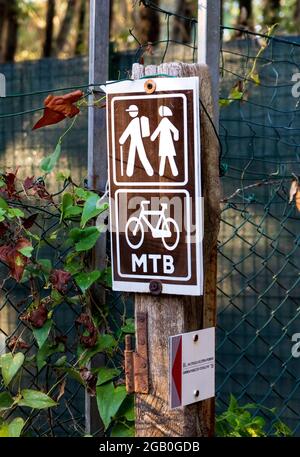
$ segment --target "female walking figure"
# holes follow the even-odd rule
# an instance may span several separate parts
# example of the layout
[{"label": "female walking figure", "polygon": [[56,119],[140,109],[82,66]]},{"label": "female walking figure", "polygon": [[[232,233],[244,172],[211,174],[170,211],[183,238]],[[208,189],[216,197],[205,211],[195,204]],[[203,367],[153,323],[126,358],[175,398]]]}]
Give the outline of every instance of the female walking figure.
[{"label": "female walking figure", "polygon": [[159,154],[160,160],[159,171],[159,175],[162,176],[165,174],[166,161],[168,157],[170,166],[173,176],[178,176],[178,169],[174,157],[176,157],[176,152],[174,142],[179,140],[179,132],[177,128],[171,123],[168,117],[173,115],[173,114],[170,108],[165,106],[159,106],[159,114],[162,118],[158,126],[154,132],[151,136],[151,141],[155,141],[155,140],[159,135]]}]

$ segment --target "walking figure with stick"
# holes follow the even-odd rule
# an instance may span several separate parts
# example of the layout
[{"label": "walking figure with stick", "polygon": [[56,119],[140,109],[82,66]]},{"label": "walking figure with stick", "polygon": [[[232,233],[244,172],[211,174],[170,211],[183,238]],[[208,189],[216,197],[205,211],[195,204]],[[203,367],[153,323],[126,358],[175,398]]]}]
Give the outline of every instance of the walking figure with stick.
[{"label": "walking figure with stick", "polygon": [[139,108],[135,105],[131,105],[126,110],[133,119],[132,119],[119,139],[121,150],[121,175],[123,175],[123,146],[126,141],[130,136],[130,142],[127,166],[126,173],[129,177],[133,176],[135,166],[136,156],[136,152],[148,176],[153,176],[154,171],[147,157],[145,149],[143,142],[144,137],[150,136],[149,125],[149,120],[146,116],[139,117]]}]

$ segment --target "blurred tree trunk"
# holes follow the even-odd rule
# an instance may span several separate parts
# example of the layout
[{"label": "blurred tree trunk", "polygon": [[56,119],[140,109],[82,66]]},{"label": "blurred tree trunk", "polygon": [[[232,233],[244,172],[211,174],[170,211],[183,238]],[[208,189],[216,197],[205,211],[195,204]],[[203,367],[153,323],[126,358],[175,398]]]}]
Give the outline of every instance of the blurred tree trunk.
[{"label": "blurred tree trunk", "polygon": [[82,55],[84,52],[85,32],[85,28],[86,8],[86,0],[81,0],[80,8],[79,13],[77,30],[77,34],[75,46],[75,50],[74,54],[77,55]]},{"label": "blurred tree trunk", "polygon": [[269,26],[279,22],[280,18],[279,13],[280,15],[281,1],[282,0],[264,0],[263,5],[263,12],[264,24],[268,25]]},{"label": "blurred tree trunk", "polygon": [[[192,39],[192,31],[193,29],[192,22],[176,17],[174,19],[174,24],[173,28],[172,39],[180,42],[181,43],[190,43]],[[176,12],[179,16],[183,16],[187,18],[191,18],[196,17],[196,11],[194,11],[194,2],[191,0],[178,0],[177,3]]]},{"label": "blurred tree trunk", "polygon": [[55,0],[48,0],[47,3],[46,23],[45,38],[43,46],[43,57],[49,57],[52,55],[53,43],[53,22],[55,14]]},{"label": "blurred tree trunk", "polygon": [[6,62],[10,61],[14,61],[17,48],[18,32],[19,23],[18,20],[18,4],[17,0],[10,0],[9,2],[5,2],[7,5],[7,9],[6,13],[4,17],[4,35],[3,43],[4,47],[3,52],[3,60]]},{"label": "blurred tree trunk", "polygon": [[224,25],[224,0],[221,0],[220,3],[220,21],[221,25]]},{"label": "blurred tree trunk", "polygon": [[252,0],[239,0],[239,14],[237,26],[245,29],[252,28],[253,25],[252,20],[253,15],[252,4]]},{"label": "blurred tree trunk", "polygon": [[300,32],[300,0],[296,0],[295,8],[294,13],[295,29],[296,27],[297,32]]},{"label": "blurred tree trunk", "polygon": [[0,0],[0,62],[1,64],[4,60],[4,50],[5,32],[7,8],[7,4],[6,0]]},{"label": "blurred tree trunk", "polygon": [[61,51],[62,51],[64,47],[68,40],[70,31],[75,17],[76,17],[81,3],[80,0],[68,0],[68,2],[66,12],[59,31],[56,41],[56,55]]},{"label": "blurred tree trunk", "polygon": [[[135,22],[136,22],[135,29],[137,37],[142,44],[146,44],[150,42],[153,43],[159,40],[160,32],[160,21],[158,12],[153,9],[147,7],[141,6],[138,10],[138,16]],[[152,3],[158,5],[159,0],[153,0]]]}]

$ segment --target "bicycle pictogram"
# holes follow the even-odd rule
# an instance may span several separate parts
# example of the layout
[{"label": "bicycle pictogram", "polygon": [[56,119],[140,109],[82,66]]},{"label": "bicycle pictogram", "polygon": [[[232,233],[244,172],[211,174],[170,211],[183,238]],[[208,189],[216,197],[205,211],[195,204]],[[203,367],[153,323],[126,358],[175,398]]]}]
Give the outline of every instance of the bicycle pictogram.
[{"label": "bicycle pictogram", "polygon": [[[133,249],[137,249],[143,245],[145,234],[145,227],[149,227],[153,238],[162,240],[164,247],[169,251],[176,249],[180,238],[180,231],[177,223],[172,217],[166,217],[167,203],[161,203],[161,210],[149,210],[145,208],[151,202],[144,199],[141,203],[141,209],[138,217],[132,216],[127,222],[125,229],[126,240],[129,246]],[[148,218],[152,216],[158,216],[158,220],[154,226]]]}]

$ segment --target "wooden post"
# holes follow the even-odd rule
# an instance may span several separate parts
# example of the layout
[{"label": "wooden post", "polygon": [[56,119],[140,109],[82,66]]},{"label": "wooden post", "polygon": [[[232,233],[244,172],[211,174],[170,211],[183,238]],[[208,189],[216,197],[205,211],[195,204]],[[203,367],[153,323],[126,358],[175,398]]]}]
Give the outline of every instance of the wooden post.
[{"label": "wooden post", "polygon": [[[214,326],[216,322],[216,258],[217,236],[219,229],[219,204],[220,198],[219,175],[219,157],[218,142],[210,121],[205,113],[201,110],[202,173],[205,224],[204,231],[204,267],[205,277],[203,297],[183,297],[168,295],[156,297],[147,294],[135,294],[135,313],[146,312],[148,316],[148,342],[150,394],[136,394],[136,435],[140,437],[149,437],[212,436],[214,432],[214,399],[203,401],[180,409],[170,410],[168,397],[169,389],[168,383],[169,371],[168,348],[168,336]],[[210,74],[207,66],[203,64],[190,64],[170,63],[157,66],[152,65],[145,67],[138,64],[133,64],[133,78],[137,79],[146,75],[165,74],[181,77],[194,76],[199,76],[201,100],[210,116],[213,116],[213,105]]]},{"label": "wooden post", "polygon": [[[90,0],[90,22],[89,45],[89,84],[95,84],[96,83],[101,84],[107,82],[109,75],[109,30],[110,0]],[[89,187],[101,193],[105,192],[107,177],[106,125],[106,117],[104,109],[98,109],[92,106],[88,112],[88,181]],[[86,393],[86,432],[90,434],[102,434],[103,427],[99,417],[96,401]],[[100,237],[97,244],[92,261],[93,268],[103,269],[106,265],[106,235],[104,232]],[[105,292],[103,288],[98,288],[93,291],[93,295],[96,299],[99,305],[104,304],[105,298]],[[93,366],[98,366],[104,363],[103,359],[101,356],[93,360]],[[90,105],[94,100],[93,94],[90,98]]]}]

